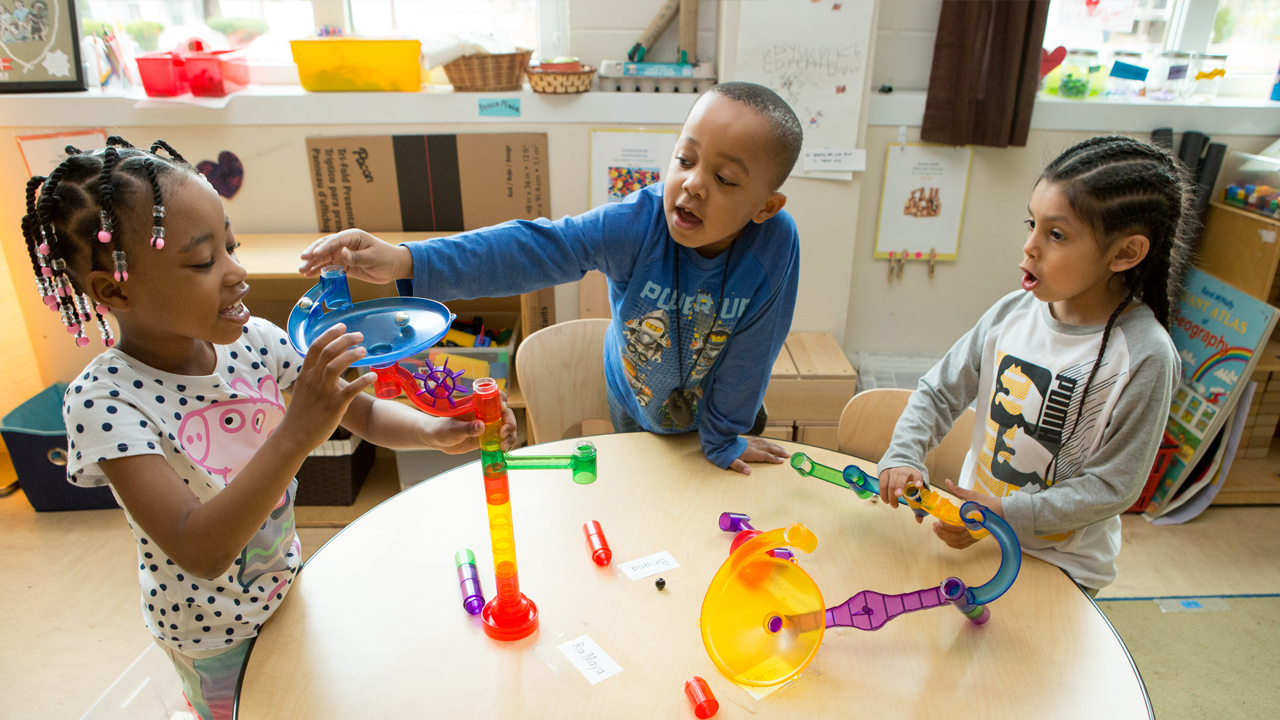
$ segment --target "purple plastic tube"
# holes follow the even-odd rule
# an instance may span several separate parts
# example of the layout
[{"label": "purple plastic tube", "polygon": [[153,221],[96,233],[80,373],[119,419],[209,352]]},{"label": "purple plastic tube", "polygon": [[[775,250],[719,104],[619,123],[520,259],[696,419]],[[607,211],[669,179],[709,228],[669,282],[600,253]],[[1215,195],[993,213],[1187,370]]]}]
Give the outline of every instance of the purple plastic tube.
[{"label": "purple plastic tube", "polygon": [[463,599],[463,607],[471,615],[478,615],[485,606],[485,601],[482,591],[473,553],[468,549],[462,549],[455,554],[455,560],[459,582],[459,586]]}]

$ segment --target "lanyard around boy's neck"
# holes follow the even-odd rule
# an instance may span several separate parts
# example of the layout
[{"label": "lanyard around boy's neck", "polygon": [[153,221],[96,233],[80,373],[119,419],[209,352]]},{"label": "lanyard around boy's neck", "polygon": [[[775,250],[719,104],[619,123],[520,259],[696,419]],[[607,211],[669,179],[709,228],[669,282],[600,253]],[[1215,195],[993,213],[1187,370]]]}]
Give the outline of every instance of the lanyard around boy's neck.
[{"label": "lanyard around boy's neck", "polygon": [[[707,342],[706,337],[694,360],[687,376],[683,366],[683,346],[681,326],[682,313],[681,308],[679,276],[680,251],[677,247],[674,264],[674,284],[673,293],[676,305],[677,360],[680,383],[679,388],[673,388],[668,398],[668,413],[682,428],[693,423],[692,403],[685,388],[687,382],[695,371],[706,350]],[[719,295],[712,322],[707,331],[708,338],[718,322],[723,305],[725,288],[734,246],[730,244],[726,258]]]}]

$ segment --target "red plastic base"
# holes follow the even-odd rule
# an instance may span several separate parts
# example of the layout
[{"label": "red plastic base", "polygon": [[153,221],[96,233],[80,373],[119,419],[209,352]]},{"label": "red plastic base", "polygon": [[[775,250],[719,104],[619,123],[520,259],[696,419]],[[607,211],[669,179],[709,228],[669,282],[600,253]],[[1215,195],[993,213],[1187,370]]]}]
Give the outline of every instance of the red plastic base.
[{"label": "red plastic base", "polygon": [[518,605],[523,606],[516,614],[498,613],[496,596],[485,606],[481,614],[484,624],[484,631],[491,638],[502,641],[512,641],[525,638],[538,629],[538,611],[534,602],[522,593]]}]

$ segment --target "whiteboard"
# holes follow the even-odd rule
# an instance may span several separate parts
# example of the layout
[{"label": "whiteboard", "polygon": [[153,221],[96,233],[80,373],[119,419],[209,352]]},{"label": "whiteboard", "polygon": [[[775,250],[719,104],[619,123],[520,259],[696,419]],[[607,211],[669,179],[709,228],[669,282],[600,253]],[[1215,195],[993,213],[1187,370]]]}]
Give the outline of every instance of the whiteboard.
[{"label": "whiteboard", "polygon": [[802,157],[792,175],[851,180],[850,172],[815,172],[805,170],[806,158],[835,151],[848,153],[855,149],[866,74],[874,10],[874,0],[747,0],[738,4],[739,14],[734,80],[765,84],[787,101],[800,120],[805,134]]}]

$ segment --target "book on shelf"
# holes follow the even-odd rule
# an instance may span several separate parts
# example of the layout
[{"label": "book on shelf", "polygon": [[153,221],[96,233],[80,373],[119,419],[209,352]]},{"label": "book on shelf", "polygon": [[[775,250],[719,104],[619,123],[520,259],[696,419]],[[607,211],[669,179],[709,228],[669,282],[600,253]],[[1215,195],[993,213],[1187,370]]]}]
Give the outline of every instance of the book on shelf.
[{"label": "book on shelf", "polygon": [[1167,502],[1161,515],[1151,522],[1156,525],[1169,525],[1185,523],[1201,514],[1212,502],[1222,488],[1241,442],[1247,415],[1257,387],[1257,382],[1249,382],[1238,401],[1236,409],[1222,429],[1217,440],[1220,448],[1214,455],[1213,468],[1187,483],[1172,499]]},{"label": "book on shelf", "polygon": [[[1179,444],[1178,450],[1159,482],[1144,517],[1152,521],[1171,510],[1182,486],[1190,479],[1205,456],[1227,444],[1225,436],[1215,447],[1214,440],[1218,437],[1247,385],[1277,321],[1280,311],[1193,267],[1188,273],[1179,302],[1171,310],[1170,334],[1181,360],[1181,374],[1171,404],[1166,430]],[[1212,478],[1217,468],[1206,473]]]}]

